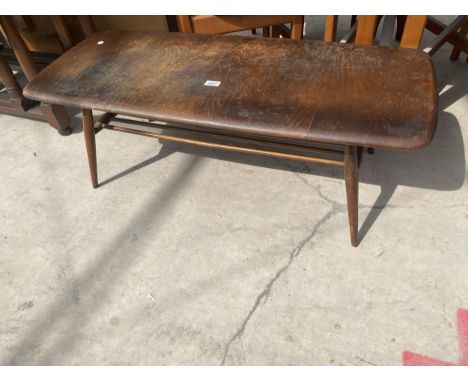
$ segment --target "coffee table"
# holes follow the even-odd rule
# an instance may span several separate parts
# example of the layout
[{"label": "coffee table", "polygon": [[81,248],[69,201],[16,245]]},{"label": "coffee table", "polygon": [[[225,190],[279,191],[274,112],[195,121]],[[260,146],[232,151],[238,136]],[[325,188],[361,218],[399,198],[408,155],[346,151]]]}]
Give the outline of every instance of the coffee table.
[{"label": "coffee table", "polygon": [[[340,166],[344,168],[351,242],[354,247],[358,245],[358,171],[360,152],[364,147],[405,150],[419,149],[431,143],[437,123],[437,102],[436,81],[431,60],[425,53],[410,49],[391,47],[363,46],[315,41],[253,38],[248,37],[174,33],[112,32],[96,33],[68,51],[39,74],[23,91],[27,97],[47,103],[81,108],[83,112],[83,127],[93,187],[98,187],[95,134],[104,129],[143,135],[200,146]],[[104,117],[95,123],[92,110],[105,111]]]}]

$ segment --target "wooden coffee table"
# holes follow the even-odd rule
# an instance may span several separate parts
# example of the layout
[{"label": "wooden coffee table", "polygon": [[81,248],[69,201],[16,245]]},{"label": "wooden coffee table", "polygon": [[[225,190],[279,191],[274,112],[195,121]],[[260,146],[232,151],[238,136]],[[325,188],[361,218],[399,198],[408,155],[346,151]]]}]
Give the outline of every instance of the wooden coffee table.
[{"label": "wooden coffee table", "polygon": [[[358,245],[358,175],[359,153],[362,147],[408,150],[418,149],[430,144],[437,122],[437,102],[436,83],[432,62],[426,54],[412,49],[277,39],[261,39],[246,37],[173,33],[106,32],[93,35],[67,52],[38,75],[24,90],[26,97],[52,104],[83,108],[83,127],[93,188],[98,186],[96,162],[95,133],[103,128],[209,147],[339,166],[343,166],[347,197],[351,244]],[[107,112],[99,122],[94,123],[92,109]],[[118,115],[147,119],[153,122],[123,118]]]}]

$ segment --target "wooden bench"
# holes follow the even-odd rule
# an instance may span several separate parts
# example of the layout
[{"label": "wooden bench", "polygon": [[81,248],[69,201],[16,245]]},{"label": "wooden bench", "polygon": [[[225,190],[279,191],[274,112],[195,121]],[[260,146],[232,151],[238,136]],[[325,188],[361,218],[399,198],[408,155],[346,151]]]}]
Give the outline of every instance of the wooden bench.
[{"label": "wooden bench", "polygon": [[[96,163],[95,133],[103,128],[215,148],[340,166],[344,168],[351,242],[355,247],[358,243],[358,168],[359,148],[366,147],[407,150],[418,149],[428,145],[433,137],[437,120],[437,102],[436,83],[432,62],[426,54],[415,50],[391,47],[365,46],[302,40],[260,39],[247,37],[172,33],[104,32],[93,35],[67,52],[38,75],[25,89],[25,96],[47,103],[78,107],[83,110],[83,127],[93,188],[98,186]],[[131,120],[116,115],[144,118],[155,122],[137,121],[138,128],[127,126]],[[103,119],[94,124],[92,110],[106,111]]]}]

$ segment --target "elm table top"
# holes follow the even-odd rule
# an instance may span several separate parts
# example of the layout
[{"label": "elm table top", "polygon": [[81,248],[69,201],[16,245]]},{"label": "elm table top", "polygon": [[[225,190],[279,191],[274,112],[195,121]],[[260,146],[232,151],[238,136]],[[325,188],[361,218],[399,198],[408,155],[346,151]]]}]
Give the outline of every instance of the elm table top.
[{"label": "elm table top", "polygon": [[[104,111],[243,134],[298,140],[401,149],[416,149],[429,144],[433,136],[437,120],[437,103],[436,82],[432,62],[426,54],[416,50],[392,47],[364,46],[316,41],[173,33],[121,32],[112,31],[96,33],[68,51],[41,72],[24,90],[25,96],[42,102]],[[206,81],[220,81],[219,86],[206,86]]]}]

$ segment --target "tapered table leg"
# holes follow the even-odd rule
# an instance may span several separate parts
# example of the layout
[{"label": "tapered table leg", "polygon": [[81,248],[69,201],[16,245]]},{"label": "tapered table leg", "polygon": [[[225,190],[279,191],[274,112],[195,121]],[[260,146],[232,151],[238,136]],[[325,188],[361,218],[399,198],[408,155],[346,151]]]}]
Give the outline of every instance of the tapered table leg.
[{"label": "tapered table leg", "polygon": [[358,150],[356,146],[350,146],[345,146],[344,169],[345,184],[346,188],[349,227],[351,240],[351,244],[356,247],[358,244],[358,188],[359,178],[358,171]]},{"label": "tapered table leg", "polygon": [[88,161],[91,177],[93,188],[98,188],[97,165],[96,153],[95,134],[93,116],[92,111],[87,109],[82,110],[83,125],[83,129],[87,153]]}]

